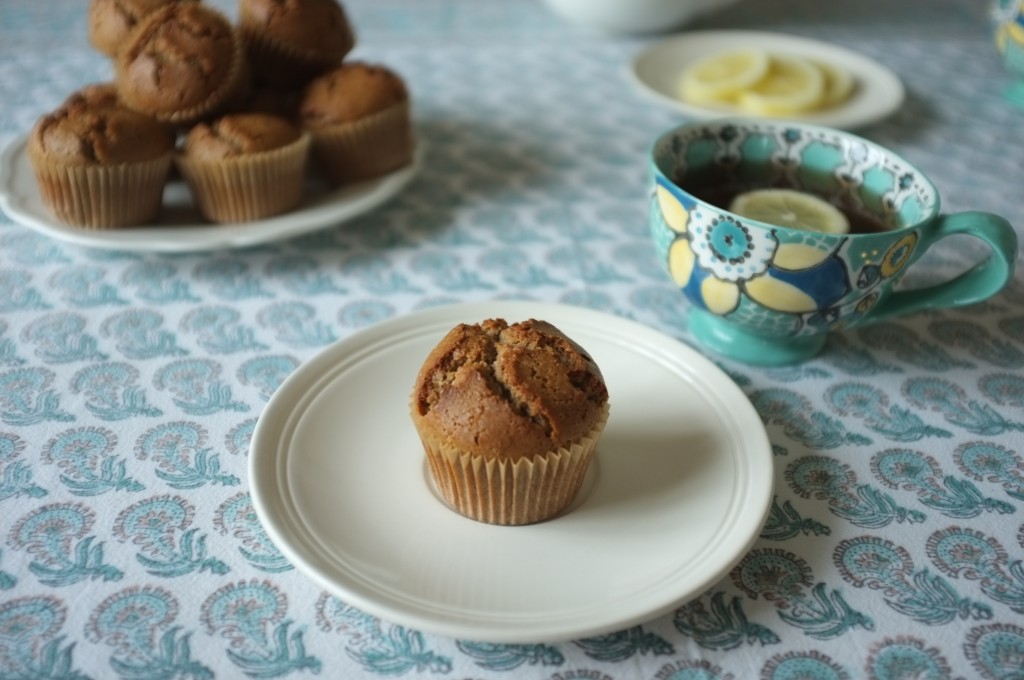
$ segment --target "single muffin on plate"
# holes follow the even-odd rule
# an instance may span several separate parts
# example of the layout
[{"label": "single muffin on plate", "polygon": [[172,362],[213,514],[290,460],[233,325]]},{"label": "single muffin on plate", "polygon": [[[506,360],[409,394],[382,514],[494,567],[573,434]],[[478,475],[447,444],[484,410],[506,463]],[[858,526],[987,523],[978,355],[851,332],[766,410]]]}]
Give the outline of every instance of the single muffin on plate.
[{"label": "single muffin on plate", "polygon": [[161,210],[163,190],[173,158],[174,136],[166,127],[148,116],[114,105],[91,105],[81,102],[68,106],[63,106],[39,119],[30,134],[26,153],[34,171],[43,203],[50,213],[61,222],[86,228],[101,229],[140,225],[153,221]]},{"label": "single muffin on plate", "polygon": [[300,90],[313,76],[340,64],[356,42],[353,29],[341,4],[334,0],[239,0],[237,26],[256,80],[261,84],[288,91]]},{"label": "single muffin on plate", "polygon": [[189,187],[199,211],[206,219],[216,222],[245,222],[286,212],[296,207],[302,200],[310,136],[282,117],[260,113],[240,113],[226,115],[210,122],[198,123],[185,136],[182,148],[176,156],[176,164]]},{"label": "single muffin on plate", "polygon": [[299,103],[299,119],[303,127],[312,134],[314,155],[327,176],[336,186],[380,176],[410,163],[413,155],[413,140],[409,94],[402,78],[384,66],[352,61],[317,77],[305,88]]},{"label": "single muffin on plate", "polygon": [[119,96],[126,106],[166,122],[185,126],[214,115],[248,85],[248,72],[245,65],[244,51],[233,27],[221,13],[199,2],[179,2],[164,6],[148,14],[132,31],[125,46],[118,54],[116,65],[116,80]]},{"label": "single muffin on plate", "polygon": [[142,19],[153,11],[172,2],[189,0],[91,0],[88,10],[88,36],[91,43],[99,52],[114,58],[125,42],[129,34]]},{"label": "single muffin on plate", "polygon": [[490,319],[476,325],[462,324],[451,330],[429,354],[416,377],[410,407],[412,420],[424,447],[432,479],[448,505],[468,518],[492,524],[523,525],[550,519],[568,507],[579,490],[609,413],[608,393],[601,371],[587,352],[552,324],[532,319],[510,325],[503,319]]}]

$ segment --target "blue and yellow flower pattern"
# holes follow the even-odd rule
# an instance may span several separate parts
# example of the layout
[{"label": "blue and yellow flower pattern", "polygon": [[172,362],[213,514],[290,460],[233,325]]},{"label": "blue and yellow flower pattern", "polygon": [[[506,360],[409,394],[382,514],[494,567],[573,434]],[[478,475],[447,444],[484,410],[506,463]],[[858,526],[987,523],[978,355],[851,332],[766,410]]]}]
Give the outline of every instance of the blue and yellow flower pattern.
[{"label": "blue and yellow flower pattern", "polygon": [[655,185],[655,198],[664,222],[675,235],[668,248],[668,268],[673,278],[690,300],[706,311],[723,316],[736,312],[745,297],[768,310],[795,315],[815,314],[833,306],[851,291],[852,287],[844,262],[838,255],[844,245],[823,247],[812,237],[783,242],[775,230],[751,227],[735,217],[702,209],[701,204],[668,186],[660,180]]}]

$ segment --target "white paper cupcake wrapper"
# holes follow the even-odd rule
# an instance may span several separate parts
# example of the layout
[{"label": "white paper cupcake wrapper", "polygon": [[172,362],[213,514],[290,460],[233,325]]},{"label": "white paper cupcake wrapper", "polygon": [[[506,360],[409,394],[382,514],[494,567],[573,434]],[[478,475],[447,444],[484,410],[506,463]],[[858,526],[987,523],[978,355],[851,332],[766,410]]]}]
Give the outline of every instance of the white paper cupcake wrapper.
[{"label": "white paper cupcake wrapper", "polygon": [[30,156],[43,204],[55,218],[64,223],[90,229],[109,229],[146,224],[155,220],[162,206],[162,197],[172,160],[172,154],[168,153],[152,160],[114,165],[66,165]]},{"label": "white paper cupcake wrapper", "polygon": [[594,450],[607,421],[608,409],[606,405],[599,422],[586,436],[569,446],[537,456],[515,460],[488,459],[424,441],[424,446],[431,474],[439,492],[449,506],[460,514],[481,522],[504,525],[519,525],[535,523],[554,517],[570,505],[581,487]]},{"label": "white paper cupcake wrapper", "polygon": [[259,80],[268,85],[289,91],[300,90],[314,77],[342,63],[344,56],[355,46],[355,35],[350,30],[338,48],[339,56],[329,57],[299,50],[258,30],[247,27],[243,24],[239,26],[238,33],[244,45],[247,58]]},{"label": "white paper cupcake wrapper", "polygon": [[379,176],[408,164],[412,161],[413,146],[410,105],[406,102],[359,120],[311,130],[315,155],[323,171],[334,184],[341,185]]},{"label": "white paper cupcake wrapper", "polygon": [[250,221],[289,211],[301,202],[305,183],[305,172],[311,136],[304,132],[299,140],[287,146],[265,152],[214,161],[197,161],[180,154],[176,158],[176,164],[188,184],[199,211],[206,219],[221,223]]}]

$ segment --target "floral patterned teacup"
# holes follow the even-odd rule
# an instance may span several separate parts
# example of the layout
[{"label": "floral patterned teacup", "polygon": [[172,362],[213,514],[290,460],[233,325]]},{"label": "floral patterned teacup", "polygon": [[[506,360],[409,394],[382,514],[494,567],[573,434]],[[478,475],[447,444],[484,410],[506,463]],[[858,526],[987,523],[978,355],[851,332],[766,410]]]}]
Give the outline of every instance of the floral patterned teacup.
[{"label": "floral patterned teacup", "polygon": [[995,42],[998,53],[1013,81],[1006,91],[1007,99],[1020,106],[1024,106],[1024,0],[996,0],[993,6],[993,12],[995,23]]},{"label": "floral patterned teacup", "polygon": [[[836,130],[791,122],[729,119],[683,125],[658,137],[652,149],[649,223],[658,257],[690,303],[689,326],[695,338],[713,352],[751,364],[776,365],[799,362],[815,355],[825,343],[827,332],[933,308],[961,306],[981,301],[997,293],[1012,277],[1017,247],[1016,233],[1005,219],[982,211],[940,215],[937,190],[924,174],[894,153],[854,135]],[[854,228],[847,234],[828,234],[787,228],[743,218],[715,204],[728,204],[728,194],[766,187],[787,187],[812,193],[830,201],[848,215]],[[982,262],[957,277],[915,290],[895,290],[907,269],[937,241],[953,234],[966,234],[985,241],[990,251]]]}]

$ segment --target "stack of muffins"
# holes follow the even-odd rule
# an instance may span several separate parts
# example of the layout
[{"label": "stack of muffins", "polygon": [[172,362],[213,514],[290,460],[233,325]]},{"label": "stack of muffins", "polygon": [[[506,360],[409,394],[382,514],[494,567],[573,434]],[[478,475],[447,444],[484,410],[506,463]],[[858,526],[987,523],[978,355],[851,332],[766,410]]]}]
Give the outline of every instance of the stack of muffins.
[{"label": "stack of muffins", "polygon": [[336,0],[239,0],[237,22],[198,0],[91,0],[88,11],[90,43],[113,60],[113,82],[89,85],[70,95],[57,109],[41,117],[30,134],[27,149],[45,207],[61,222],[86,228],[101,229],[143,225],[156,221],[162,208],[163,190],[176,165],[201,215],[215,223],[246,222],[287,212],[301,205],[307,172],[320,172],[335,187],[377,177],[411,163],[413,144],[409,95],[402,78],[385,66],[345,60],[356,40],[344,9]]}]

